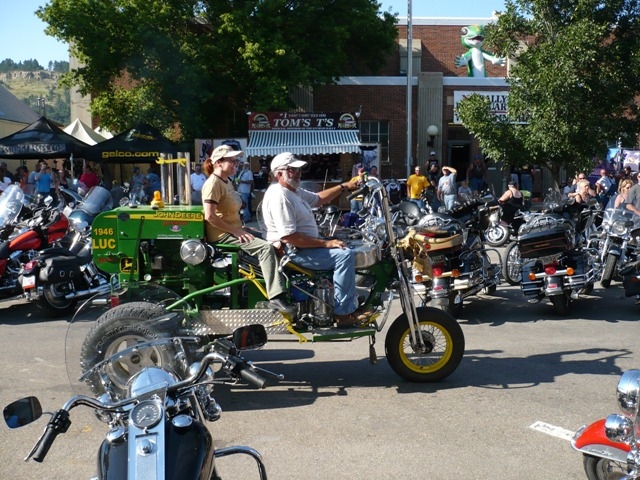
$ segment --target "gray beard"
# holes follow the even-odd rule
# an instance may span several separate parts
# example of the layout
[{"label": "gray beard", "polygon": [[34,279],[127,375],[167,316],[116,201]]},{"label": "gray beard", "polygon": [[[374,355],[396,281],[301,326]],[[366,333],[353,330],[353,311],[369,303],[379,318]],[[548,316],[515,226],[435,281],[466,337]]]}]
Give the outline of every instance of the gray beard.
[{"label": "gray beard", "polygon": [[297,190],[300,187],[301,181],[300,179],[295,179],[291,177],[290,177],[288,172],[285,172],[284,179],[286,184],[290,186],[292,188]]}]

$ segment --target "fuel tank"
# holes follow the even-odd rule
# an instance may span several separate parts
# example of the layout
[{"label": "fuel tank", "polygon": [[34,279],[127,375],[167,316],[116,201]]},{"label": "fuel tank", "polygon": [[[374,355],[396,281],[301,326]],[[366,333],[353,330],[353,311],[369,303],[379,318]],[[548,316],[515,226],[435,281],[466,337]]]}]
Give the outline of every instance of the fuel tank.
[{"label": "fuel tank", "polygon": [[[194,420],[188,427],[176,427],[170,422],[166,422],[165,429],[165,480],[198,480],[211,478],[214,470],[214,456],[213,439],[205,426]],[[119,439],[103,441],[98,453],[97,463],[98,471],[97,476],[98,480],[128,480],[128,443],[126,435]]]}]

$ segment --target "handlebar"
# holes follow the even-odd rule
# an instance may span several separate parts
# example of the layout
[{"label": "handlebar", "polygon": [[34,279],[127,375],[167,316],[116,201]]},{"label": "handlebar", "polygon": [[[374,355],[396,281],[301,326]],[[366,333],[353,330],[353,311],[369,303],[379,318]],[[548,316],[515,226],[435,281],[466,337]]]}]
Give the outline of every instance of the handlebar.
[{"label": "handlebar", "polygon": [[349,200],[350,201],[366,192],[368,189],[368,188],[365,184],[365,186],[353,192],[349,195],[347,196],[347,200]]}]

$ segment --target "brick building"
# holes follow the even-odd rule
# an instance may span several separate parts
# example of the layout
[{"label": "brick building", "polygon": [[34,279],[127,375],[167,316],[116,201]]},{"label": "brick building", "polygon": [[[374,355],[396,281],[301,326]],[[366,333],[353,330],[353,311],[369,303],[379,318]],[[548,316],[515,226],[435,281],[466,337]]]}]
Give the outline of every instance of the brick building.
[{"label": "brick building", "polygon": [[[487,77],[469,77],[466,68],[455,68],[454,58],[468,51],[461,43],[461,28],[471,25],[483,25],[489,22],[490,18],[414,18],[412,24],[412,78],[411,155],[407,156],[407,56],[407,21],[401,18],[398,25],[398,50],[388,58],[386,68],[377,76],[343,76],[336,85],[325,86],[314,91],[312,109],[317,112],[354,111],[361,109],[359,120],[362,143],[380,143],[381,176],[401,178],[417,164],[424,166],[431,150],[435,151],[441,163],[453,166],[459,170],[458,180],[464,178],[466,168],[473,158],[482,153],[473,137],[454,117],[454,103],[466,93],[475,92],[493,95],[498,101],[508,95],[508,86],[504,79],[508,66],[493,65],[486,61]],[[499,167],[489,163],[490,179],[498,191],[502,188],[502,173]],[[438,134],[432,137],[427,133],[429,126],[436,126]],[[505,103],[497,101],[499,111]]]}]

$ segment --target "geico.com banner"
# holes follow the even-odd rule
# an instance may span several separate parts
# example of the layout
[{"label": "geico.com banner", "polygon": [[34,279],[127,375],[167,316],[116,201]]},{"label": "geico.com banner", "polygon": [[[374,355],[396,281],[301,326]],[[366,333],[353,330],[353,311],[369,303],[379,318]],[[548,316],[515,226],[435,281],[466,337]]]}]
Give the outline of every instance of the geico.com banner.
[{"label": "geico.com banner", "polygon": [[160,157],[160,152],[137,152],[123,151],[118,150],[114,151],[107,151],[101,152],[101,159],[116,158],[156,158]]}]

